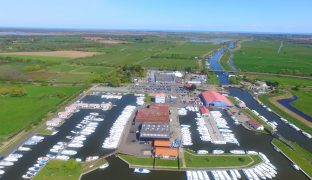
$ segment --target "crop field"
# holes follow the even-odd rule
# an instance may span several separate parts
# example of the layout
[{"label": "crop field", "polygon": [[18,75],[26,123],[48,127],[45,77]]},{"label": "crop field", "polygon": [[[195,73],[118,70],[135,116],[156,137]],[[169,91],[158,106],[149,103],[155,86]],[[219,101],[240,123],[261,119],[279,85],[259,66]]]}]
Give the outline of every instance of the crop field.
[{"label": "crop field", "polygon": [[303,74],[307,75],[311,74],[312,60],[312,56],[311,45],[293,44],[295,43],[284,42],[279,52],[279,48],[282,42],[275,40],[254,40],[241,43],[241,49],[234,53],[234,64],[239,67],[242,71],[257,72],[266,72],[288,74]]},{"label": "crop field", "polygon": [[[26,95],[19,97],[13,97],[9,95],[0,95],[0,102],[1,106],[0,111],[0,141],[11,135],[16,133],[33,123],[40,121],[42,117],[50,111],[55,109],[56,106],[81,88],[77,86],[48,86],[26,85],[21,86],[25,89]],[[1,84],[0,87],[3,90],[10,87],[14,87],[16,85],[11,85]]]},{"label": "crop field", "polygon": [[49,51],[43,52],[40,51],[36,52],[18,52],[4,53],[0,53],[0,56],[20,56],[23,57],[24,55],[26,59],[28,57],[26,56],[31,56],[32,58],[41,57],[56,57],[73,58],[79,58],[83,57],[92,56],[97,54],[96,52],[72,51]]}]

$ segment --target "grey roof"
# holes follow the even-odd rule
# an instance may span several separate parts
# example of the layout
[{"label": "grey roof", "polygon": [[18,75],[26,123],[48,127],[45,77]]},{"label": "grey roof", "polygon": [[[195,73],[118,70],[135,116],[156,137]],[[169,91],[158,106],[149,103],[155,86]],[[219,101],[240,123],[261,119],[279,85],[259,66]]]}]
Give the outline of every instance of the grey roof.
[{"label": "grey roof", "polygon": [[140,132],[140,138],[153,138],[162,139],[166,139],[170,138],[170,131],[169,124],[167,123],[142,123],[142,126]]},{"label": "grey roof", "polygon": [[154,75],[155,77],[155,81],[158,82],[174,82],[175,80],[175,76],[172,74],[164,73],[160,73],[156,72]]}]

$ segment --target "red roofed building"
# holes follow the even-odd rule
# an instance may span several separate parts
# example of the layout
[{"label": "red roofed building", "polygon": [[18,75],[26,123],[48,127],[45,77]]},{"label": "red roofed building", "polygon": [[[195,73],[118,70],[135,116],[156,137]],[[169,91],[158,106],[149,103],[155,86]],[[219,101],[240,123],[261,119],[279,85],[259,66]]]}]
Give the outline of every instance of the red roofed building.
[{"label": "red roofed building", "polygon": [[222,108],[231,107],[233,106],[232,102],[226,97],[215,91],[209,90],[210,91],[206,91],[200,94],[199,96],[202,101],[204,105],[208,107],[209,106],[218,107]]},{"label": "red roofed building", "polygon": [[257,130],[262,130],[265,128],[255,120],[253,119],[252,119],[248,121],[247,120],[247,124],[253,128]]},{"label": "red roofed building", "polygon": [[204,116],[209,116],[210,112],[209,112],[208,108],[204,107],[206,106],[201,106],[200,109],[201,114]]},{"label": "red roofed building", "polygon": [[138,110],[135,118],[135,122],[138,123],[148,122],[157,123],[169,123],[169,106],[166,104],[160,104],[152,103],[146,108],[140,109]]}]

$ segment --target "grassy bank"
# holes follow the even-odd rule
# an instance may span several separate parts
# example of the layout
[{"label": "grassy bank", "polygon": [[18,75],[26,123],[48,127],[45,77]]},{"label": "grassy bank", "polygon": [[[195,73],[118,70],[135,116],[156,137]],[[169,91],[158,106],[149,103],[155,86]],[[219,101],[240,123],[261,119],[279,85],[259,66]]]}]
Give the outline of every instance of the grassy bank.
[{"label": "grassy bank", "polygon": [[291,91],[292,93],[293,94],[299,98],[295,101],[291,103],[291,105],[304,113],[310,116],[312,116],[312,106],[311,108],[312,100],[312,91],[304,90],[299,90],[295,91]]},{"label": "grassy bank", "polygon": [[47,164],[33,179],[36,180],[78,180],[80,175],[82,172],[83,167],[82,163],[79,163],[74,160],[65,161],[59,160],[50,160]]},{"label": "grassy bank", "polygon": [[219,85],[220,84],[217,76],[215,73],[212,72],[208,74],[208,84],[217,85]]},{"label": "grassy bank", "polygon": [[260,101],[271,109],[280,116],[286,119],[297,126],[301,129],[309,133],[310,134],[312,134],[312,128],[309,127],[304,124],[300,121],[290,115],[273,104],[270,100],[270,96],[265,94],[259,96],[258,97]]},{"label": "grassy bank", "polygon": [[268,82],[273,83],[277,82],[281,87],[286,87],[303,86],[312,86],[312,81],[311,79],[307,79],[291,77],[275,76],[277,75],[271,76],[273,75],[268,75],[252,74],[246,73],[244,74],[248,76],[248,79],[253,80],[259,80]]},{"label": "grassy bank", "polygon": [[270,132],[274,131],[272,130],[274,129],[270,126],[263,120],[249,109],[247,108],[243,108],[243,111],[254,119],[259,123],[264,126],[264,128],[268,130]]},{"label": "grassy bank", "polygon": [[228,49],[223,55],[220,60],[220,63],[223,69],[228,71],[232,71],[233,70],[229,64],[230,53]]},{"label": "grassy bank", "polygon": [[[4,95],[0,96],[0,102],[1,106],[0,113],[0,142],[17,133],[23,129],[27,130],[31,128],[32,124],[37,124],[45,117],[48,112],[57,110],[58,106],[72,95],[79,91],[82,88],[78,86],[47,86],[33,85],[27,84],[29,85],[20,85],[25,89],[26,95],[18,97],[13,97],[9,95]],[[14,85],[1,84],[0,87],[3,89]]]},{"label": "grassy bank", "polygon": [[284,154],[294,162],[305,172],[311,177],[312,177],[312,153],[302,148],[298,145],[294,143],[290,142],[289,143],[295,148],[293,149],[287,145],[283,142],[277,139],[273,139],[272,142],[272,144],[279,148]]},{"label": "grassy bank", "polygon": [[131,166],[131,165],[136,166],[147,166],[152,167],[153,165],[153,158],[148,157],[148,158],[143,157],[139,157],[133,156],[123,154],[119,154],[116,156],[125,161]]},{"label": "grassy bank", "polygon": [[162,159],[155,159],[155,167],[157,167],[162,168],[160,167],[167,168],[172,168],[177,169],[178,167],[178,160],[176,159],[177,160]]},{"label": "grassy bank", "polygon": [[211,154],[207,155],[200,155],[194,154],[188,151],[185,151],[184,155],[187,169],[188,168],[239,168],[245,168],[259,163],[262,162],[261,158],[257,155],[239,155],[229,154],[215,155]]}]

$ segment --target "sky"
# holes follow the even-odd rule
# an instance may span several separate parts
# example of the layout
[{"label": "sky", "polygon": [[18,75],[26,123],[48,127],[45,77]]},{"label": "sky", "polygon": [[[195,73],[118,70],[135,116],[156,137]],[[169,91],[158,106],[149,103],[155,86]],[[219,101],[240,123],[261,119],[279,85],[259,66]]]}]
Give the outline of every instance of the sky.
[{"label": "sky", "polygon": [[312,33],[312,0],[26,0],[0,0],[0,27],[35,28],[84,29],[133,30],[151,30],[174,31],[223,31],[246,32],[308,33]]}]

